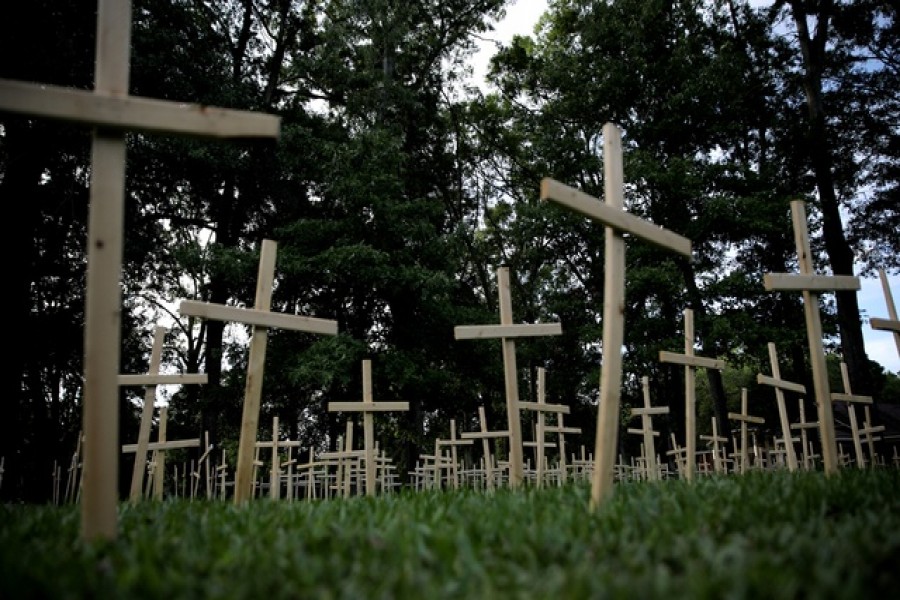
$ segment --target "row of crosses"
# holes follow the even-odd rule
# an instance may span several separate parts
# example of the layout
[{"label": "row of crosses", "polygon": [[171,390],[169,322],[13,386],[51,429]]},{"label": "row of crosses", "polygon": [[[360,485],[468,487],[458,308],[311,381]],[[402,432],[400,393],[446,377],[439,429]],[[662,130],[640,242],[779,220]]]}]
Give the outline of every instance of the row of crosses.
[{"label": "row of crosses", "polygon": [[[122,249],[127,131],[226,139],[280,137],[280,120],[277,116],[129,96],[132,9],[130,0],[98,0],[94,90],[86,91],[0,79],[0,111],[79,123],[93,128],[87,258],[84,371],[82,537],[89,540],[117,537],[118,385],[135,385],[137,381],[119,378]],[[605,203],[548,178],[541,182],[541,198],[554,201],[605,225],[605,272],[603,322],[603,359],[591,499],[593,509],[612,491],[622,372],[621,348],[624,340],[625,234],[629,234],[690,258],[691,241],[624,211],[621,135],[615,124],[604,125]],[[275,242],[263,241],[254,309],[245,309],[186,301],[179,308],[183,316],[247,323],[253,326],[243,409],[235,488],[236,502],[250,498],[268,327],[335,335],[335,322],[269,312],[275,259]],[[860,288],[857,277],[814,275],[802,201],[791,204],[801,275],[767,275],[766,289],[802,291],[804,301],[825,470],[829,475],[837,469],[834,429],[816,294],[827,290]],[[508,297],[508,279],[501,279],[501,324],[456,328],[456,339],[502,339],[509,427],[511,483],[516,486],[522,480],[522,443],[514,349],[515,337],[560,334],[559,325],[514,325]],[[136,454],[140,459],[149,449],[147,406],[154,407],[149,400],[144,406]],[[692,356],[686,339],[685,355],[667,357],[685,365],[687,374],[698,366],[717,367]],[[156,386],[170,382],[160,379],[157,360],[145,380],[148,401]],[[872,320],[873,326],[899,332],[896,314],[889,320]],[[141,493],[134,476],[130,495]],[[182,383],[203,383],[185,377]],[[372,423],[366,419],[367,437]]]}]

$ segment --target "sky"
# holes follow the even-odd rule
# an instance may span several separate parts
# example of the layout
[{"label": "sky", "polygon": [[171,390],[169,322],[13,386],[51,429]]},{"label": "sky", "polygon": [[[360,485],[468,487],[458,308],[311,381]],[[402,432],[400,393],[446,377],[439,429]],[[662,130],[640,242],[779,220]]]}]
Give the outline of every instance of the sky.
[{"label": "sky", "polygon": [[[861,289],[857,294],[860,310],[864,318],[863,331],[867,353],[870,359],[879,363],[888,371],[900,374],[900,352],[897,348],[891,332],[873,330],[868,324],[868,317],[889,318],[889,313],[879,276],[861,279]],[[479,43],[480,51],[475,57],[473,64],[474,75],[477,81],[484,81],[489,60],[496,50],[496,46],[491,40],[507,44],[514,35],[532,35],[534,27],[538,19],[547,9],[547,2],[543,0],[513,0],[508,5],[506,17],[495,26],[495,30],[484,35],[485,40]],[[900,298],[900,276],[892,275],[887,278],[895,304]]]}]

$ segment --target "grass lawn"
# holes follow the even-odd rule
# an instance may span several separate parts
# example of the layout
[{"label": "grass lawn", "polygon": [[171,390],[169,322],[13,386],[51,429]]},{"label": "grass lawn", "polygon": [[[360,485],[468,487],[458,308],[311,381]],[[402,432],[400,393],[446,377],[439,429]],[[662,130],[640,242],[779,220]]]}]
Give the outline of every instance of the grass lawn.
[{"label": "grass lawn", "polygon": [[613,498],[595,513],[588,513],[589,488],[582,484],[550,489],[500,490],[491,495],[473,491],[405,492],[385,497],[289,503],[258,500],[240,509],[223,502],[171,501],[120,506],[120,533],[116,541],[86,545],[79,538],[79,507],[0,505],[0,599],[37,598],[238,598],[272,600],[279,598],[634,598],[900,598],[900,469],[869,471],[845,470],[829,478],[818,472],[793,474],[780,472],[702,478],[695,482],[625,483],[616,486]]}]

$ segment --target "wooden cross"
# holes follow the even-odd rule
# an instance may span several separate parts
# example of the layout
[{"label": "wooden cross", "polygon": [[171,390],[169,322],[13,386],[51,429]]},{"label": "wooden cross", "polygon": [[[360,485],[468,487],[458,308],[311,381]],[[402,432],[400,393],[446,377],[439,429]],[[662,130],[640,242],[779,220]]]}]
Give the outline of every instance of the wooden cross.
[{"label": "wooden cross", "polygon": [[711,420],[712,422],[712,435],[703,435],[699,436],[701,440],[712,442],[713,448],[713,461],[715,473],[723,474],[727,471],[722,451],[719,444],[727,444],[729,438],[718,435],[717,419],[713,416]]},{"label": "wooden cross", "polygon": [[564,417],[564,413],[557,414],[557,425],[544,425],[544,432],[548,434],[557,433],[558,435],[559,466],[560,472],[560,485],[566,483],[567,479],[567,467],[565,453],[565,440],[564,436],[568,434],[581,434],[581,428],[575,427],[566,427],[563,421]]},{"label": "wooden cross", "polygon": [[765,274],[764,286],[767,291],[802,291],[815,397],[816,401],[825,474],[832,474],[838,471],[837,450],[832,406],[823,341],[823,335],[819,310],[819,292],[834,291],[858,291],[860,287],[859,279],[854,276],[825,276],[815,274],[809,240],[804,201],[791,201],[793,227],[798,258],[800,274]]},{"label": "wooden cross", "polygon": [[675,437],[674,433],[670,433],[670,441],[673,448],[665,453],[668,456],[672,456],[676,463],[676,467],[681,477],[685,479],[686,461],[686,448],[679,446]]},{"label": "wooden cross", "polygon": [[[146,451],[153,451],[152,472],[148,482],[148,496],[151,491],[155,500],[162,500],[165,469],[165,452],[169,450],[199,447],[200,443],[199,438],[179,440],[166,440],[167,420],[167,407],[162,406],[160,412],[157,442],[151,443],[147,440],[141,449],[141,443],[122,445],[122,453],[138,453],[143,449],[145,460],[135,464],[141,468],[141,479],[143,479],[143,473],[146,466]],[[138,493],[142,495],[137,498],[131,496],[130,501],[135,502],[144,496],[139,485]]]},{"label": "wooden cross", "polygon": [[[846,402],[858,468],[865,469],[865,459],[863,451],[860,430],[856,416],[854,404],[859,403],[865,405],[870,405],[874,402],[872,396],[854,395],[852,392],[846,363],[842,362],[840,365],[841,369],[842,381],[845,393],[831,393],[832,400],[836,402],[841,401]],[[884,430],[884,425],[877,428],[870,427],[868,421],[865,428],[868,434]]]},{"label": "wooden cross", "polygon": [[898,354],[900,356],[900,323],[886,274],[884,269],[879,269],[879,274],[890,319],[870,318],[870,325],[872,329],[879,330],[892,331]]},{"label": "wooden cross", "polygon": [[752,416],[748,414],[748,392],[747,388],[741,388],[741,413],[728,412],[728,418],[732,420],[736,420],[740,422],[740,470],[741,474],[746,474],[748,470],[749,464],[748,430],[748,423],[762,424],[766,421],[761,417]]},{"label": "wooden cross", "polygon": [[257,449],[272,449],[272,460],[270,474],[270,498],[273,500],[278,500],[280,496],[280,484],[281,468],[279,451],[283,448],[289,449],[296,447],[301,447],[301,441],[280,440],[280,434],[279,417],[274,415],[272,429],[272,440],[265,442],[258,441],[254,444]]},{"label": "wooden cross", "polygon": [[453,488],[458,490],[459,484],[458,462],[457,447],[463,445],[473,445],[475,440],[469,439],[456,438],[456,424],[455,419],[450,419],[450,438],[445,440],[439,438],[436,442],[436,454],[441,454],[444,447],[450,447],[451,457],[451,472],[453,479]]},{"label": "wooden cross", "polygon": [[537,487],[542,487],[542,483],[544,467],[545,434],[545,413],[552,413],[560,415],[571,413],[569,406],[561,404],[546,404],[546,370],[542,367],[537,367],[537,402],[519,402],[520,409],[533,411],[537,413],[537,417],[535,441]]},{"label": "wooden cross", "polygon": [[253,329],[250,345],[235,479],[234,498],[235,504],[241,504],[252,498],[253,484],[252,475],[259,416],[268,332],[271,327],[327,335],[337,335],[337,321],[328,320],[296,315],[270,312],[277,250],[277,244],[271,240],[263,240],[261,250],[254,309],[248,309],[217,304],[185,300],[180,303],[179,311],[181,315],[230,322],[236,322],[252,325]]},{"label": "wooden cross", "polygon": [[563,332],[559,323],[543,324],[513,324],[513,318],[508,267],[502,266],[497,269],[500,317],[500,325],[458,326],[454,328],[455,340],[474,339],[501,339],[502,345],[509,439],[510,486],[514,488],[521,484],[523,477],[523,452],[517,372],[514,338],[559,335]]},{"label": "wooden cross", "polygon": [[659,472],[656,463],[656,454],[654,436],[660,436],[659,432],[653,430],[652,415],[669,414],[669,407],[652,407],[650,395],[649,378],[645,375],[642,380],[643,399],[644,403],[643,408],[631,408],[631,416],[641,416],[642,425],[640,429],[629,428],[627,433],[642,435],[645,458],[645,466],[649,480],[654,481],[659,480]]},{"label": "wooden cross", "polygon": [[78,123],[94,127],[93,137],[88,230],[84,360],[84,496],[82,504],[82,536],[86,539],[114,539],[117,534],[119,411],[117,377],[119,373],[121,304],[120,275],[122,264],[124,198],[126,153],[126,131],[222,138],[259,137],[275,138],[279,137],[280,119],[275,116],[128,96],[132,12],[130,0],[98,0],[94,92],[0,79],[0,111]]},{"label": "wooden cross", "polygon": [[461,439],[482,439],[483,457],[485,468],[485,476],[486,486],[489,490],[493,489],[494,481],[494,476],[492,466],[493,461],[490,449],[490,444],[489,439],[494,438],[505,438],[509,439],[509,430],[489,431],[487,425],[484,406],[479,406],[479,410],[480,432],[465,432],[461,433]]},{"label": "wooden cross", "polygon": [[409,411],[409,402],[374,402],[373,398],[371,372],[371,361],[367,359],[362,361],[363,385],[363,402],[329,402],[328,407],[329,412],[363,412],[365,464],[365,484],[367,496],[374,496],[376,491],[376,470],[374,428],[373,412]]},{"label": "wooden cross", "polygon": [[[800,430],[800,439],[804,469],[809,470],[813,469],[814,465],[814,456],[812,450],[812,442],[808,440],[807,429],[817,429],[819,426],[817,422],[806,422],[805,404],[804,397],[799,397],[798,402],[799,422],[790,424],[791,430]],[[796,441],[796,438],[792,438],[792,442]]]},{"label": "wooden cross", "polygon": [[684,309],[684,354],[680,354],[664,351],[659,352],[659,362],[685,365],[685,425],[686,446],[685,478],[689,481],[693,480],[696,461],[696,443],[697,439],[696,428],[696,368],[702,368],[724,370],[726,364],[721,360],[695,356],[694,351],[694,322],[692,309]]},{"label": "wooden cross", "polygon": [[784,395],[784,389],[803,395],[807,393],[804,385],[781,379],[779,363],[775,343],[769,342],[768,347],[772,376],[766,376],[760,373],[757,376],[757,383],[774,387],[782,434],[785,444],[786,458],[789,470],[793,472],[797,470],[798,465],[791,435],[791,429],[788,418]]},{"label": "wooden cross", "polygon": [[138,502],[143,494],[142,488],[146,463],[147,448],[155,405],[157,386],[169,384],[206,384],[209,377],[205,374],[161,374],[160,369],[164,339],[168,331],[166,327],[157,326],[154,331],[154,340],[150,359],[149,372],[144,375],[119,375],[118,382],[120,386],[137,385],[145,386],[145,395],[142,411],[130,491],[130,502]]},{"label": "wooden cross", "polygon": [[595,458],[596,464],[592,474],[592,489],[590,505],[594,508],[611,493],[614,481],[614,467],[618,434],[622,371],[621,349],[624,341],[625,275],[625,247],[624,234],[628,233],[687,257],[691,257],[691,241],[685,238],[624,211],[624,182],[620,131],[614,124],[608,123],[603,126],[604,150],[604,202],[550,179],[544,179],[541,184],[541,199],[552,200],[605,225],[605,268],[602,347],[603,351]]}]

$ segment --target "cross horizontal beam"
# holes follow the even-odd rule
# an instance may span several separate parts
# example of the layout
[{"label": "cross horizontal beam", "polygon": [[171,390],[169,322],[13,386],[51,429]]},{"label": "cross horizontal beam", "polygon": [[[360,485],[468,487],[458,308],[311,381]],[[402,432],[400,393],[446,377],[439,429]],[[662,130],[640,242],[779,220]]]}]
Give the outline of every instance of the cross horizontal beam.
[{"label": "cross horizontal beam", "polygon": [[[168,450],[184,448],[199,447],[200,445],[200,438],[191,439],[161,442],[151,442],[147,444],[147,451],[160,450]],[[138,444],[127,444],[122,446],[122,453],[133,453],[137,451]]]},{"label": "cross horizontal beam", "polygon": [[628,433],[641,435],[642,434],[649,433],[656,437],[660,436],[660,431],[645,431],[644,429],[632,428],[628,428],[627,431]]},{"label": "cross horizontal beam", "polygon": [[653,224],[625,211],[614,208],[589,195],[550,178],[544,178],[541,183],[540,196],[541,200],[552,200],[588,217],[620,231],[632,234],[647,241],[690,258],[692,251],[691,240]]},{"label": "cross horizontal beam", "polygon": [[860,279],[855,276],[842,275],[830,276],[810,274],[791,274],[772,273],[764,275],[764,288],[768,291],[805,291],[814,292],[845,291],[857,291],[861,289]]},{"label": "cross horizontal beam", "polygon": [[648,415],[657,415],[668,414],[670,411],[669,407],[650,407],[646,408],[631,408],[631,416]]},{"label": "cross horizontal beam", "polygon": [[338,326],[336,321],[298,315],[271,312],[257,309],[235,307],[197,301],[183,300],[179,307],[179,313],[184,316],[198,317],[213,320],[242,323],[262,327],[283,329],[328,335],[337,335]]},{"label": "cross horizontal beam", "polygon": [[328,408],[329,412],[378,412],[405,411],[409,411],[409,402],[402,401],[390,402],[354,402],[328,402]]},{"label": "cross horizontal beam", "polygon": [[501,431],[471,432],[464,432],[460,434],[462,439],[475,439],[500,438],[509,437],[509,430],[503,430]]},{"label": "cross horizontal beam", "polygon": [[454,328],[454,335],[456,340],[475,339],[492,339],[548,336],[562,334],[561,324],[556,323],[548,324],[526,324],[458,326]]},{"label": "cross horizontal beam", "polygon": [[572,434],[578,434],[582,433],[581,428],[577,427],[569,427],[561,426],[545,425],[544,429],[545,433]]},{"label": "cross horizontal beam", "polygon": [[186,103],[179,103],[132,96],[119,96],[93,91],[71,89],[55,86],[0,79],[0,111],[10,112],[80,123],[110,129],[219,138],[278,138],[280,134],[280,118],[276,116]]},{"label": "cross horizontal beam", "polygon": [[873,404],[873,397],[869,396],[840,393],[831,393],[832,401],[840,401],[865,404]]},{"label": "cross horizontal beam", "polygon": [[208,383],[208,374],[124,374],[118,376],[118,384],[121,386],[135,386],[168,385],[204,384]]},{"label": "cross horizontal beam", "polygon": [[530,410],[542,412],[548,412],[560,414],[570,414],[570,408],[568,405],[558,404],[549,404],[545,403],[520,401],[518,405],[521,410]]},{"label": "cross horizontal beam", "polygon": [[804,385],[784,380],[778,379],[761,374],[757,374],[757,383],[761,385],[769,385],[783,390],[787,390],[803,394],[807,393]]},{"label": "cross horizontal beam", "polygon": [[889,331],[900,332],[900,320],[893,320],[878,318],[870,318],[870,325],[872,329]]},{"label": "cross horizontal beam", "polygon": [[728,418],[734,420],[742,421],[750,423],[763,424],[765,423],[765,419],[761,417],[746,415],[738,413],[728,412]]},{"label": "cross horizontal beam", "polygon": [[660,351],[659,356],[660,362],[678,364],[692,367],[716,369],[721,370],[725,370],[725,362],[722,360],[696,356],[680,354],[667,351]]}]

